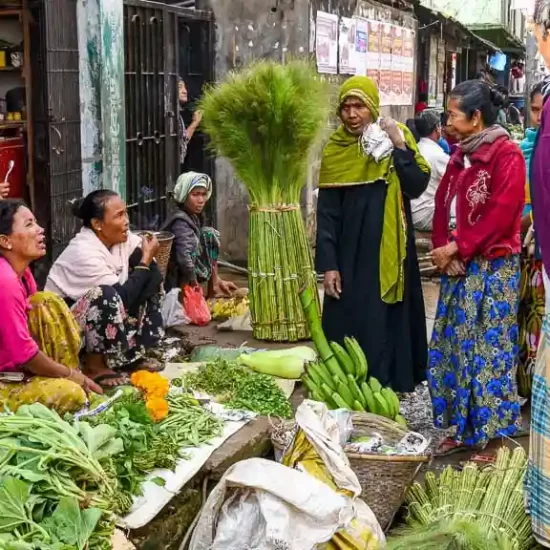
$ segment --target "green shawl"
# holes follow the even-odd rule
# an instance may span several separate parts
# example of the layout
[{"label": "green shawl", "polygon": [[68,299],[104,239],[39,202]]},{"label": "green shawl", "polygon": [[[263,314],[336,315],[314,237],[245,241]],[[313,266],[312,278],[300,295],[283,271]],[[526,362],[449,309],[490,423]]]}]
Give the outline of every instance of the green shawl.
[{"label": "green shawl", "polygon": [[[364,154],[359,142],[359,137],[348,134],[342,126],[332,134],[323,152],[319,188],[330,188],[370,184],[379,181],[385,181],[388,187],[384,208],[384,218],[380,251],[380,275],[381,297],[384,302],[392,304],[402,301],[404,292],[404,264],[406,257],[406,220],[403,205],[400,182],[393,164],[393,154],[377,162]],[[363,100],[376,120],[379,115],[379,100],[377,88],[373,81],[366,77],[352,77],[345,82],[340,92],[339,105],[348,97],[353,96]],[[416,162],[423,172],[430,173],[430,167],[420,154],[414,137],[405,125],[397,123],[404,135],[407,147],[414,152]]]}]

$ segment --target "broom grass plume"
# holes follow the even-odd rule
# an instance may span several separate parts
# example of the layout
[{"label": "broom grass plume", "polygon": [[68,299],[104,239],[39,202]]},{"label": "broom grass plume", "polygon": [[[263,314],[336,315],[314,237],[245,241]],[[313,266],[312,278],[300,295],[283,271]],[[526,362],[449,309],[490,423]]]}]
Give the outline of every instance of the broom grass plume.
[{"label": "broom grass plume", "polygon": [[231,73],[226,80],[206,89],[199,107],[203,114],[202,124],[210,139],[211,148],[217,153],[230,161],[240,179],[248,189],[252,203],[259,206],[272,204],[297,203],[300,199],[300,192],[305,183],[309,150],[316,141],[327,121],[330,107],[328,86],[316,73],[311,65],[304,61],[294,60],[285,65],[265,60],[255,62],[241,71]]}]

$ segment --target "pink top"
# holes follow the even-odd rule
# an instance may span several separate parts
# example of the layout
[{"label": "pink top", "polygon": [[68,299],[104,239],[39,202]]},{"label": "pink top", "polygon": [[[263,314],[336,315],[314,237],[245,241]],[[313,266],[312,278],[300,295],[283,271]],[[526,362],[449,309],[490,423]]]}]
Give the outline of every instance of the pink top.
[{"label": "pink top", "polygon": [[18,371],[20,366],[25,364],[36,355],[39,350],[38,346],[31,336],[29,331],[27,314],[31,307],[28,299],[37,291],[36,283],[30,269],[25,270],[23,278],[19,278],[11,266],[4,258],[0,257],[0,310],[3,320],[0,324],[0,371]]}]

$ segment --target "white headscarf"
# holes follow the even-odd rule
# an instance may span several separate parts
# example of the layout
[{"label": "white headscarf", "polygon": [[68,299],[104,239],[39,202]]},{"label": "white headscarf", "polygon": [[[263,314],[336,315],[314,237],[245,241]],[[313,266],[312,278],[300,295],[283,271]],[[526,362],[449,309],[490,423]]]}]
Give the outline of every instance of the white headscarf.
[{"label": "white headscarf", "polygon": [[207,174],[194,172],[187,172],[180,175],[177,180],[173,193],[175,201],[179,203],[184,203],[193,189],[198,188],[204,188],[207,193],[207,200],[209,200],[212,194],[212,180]]},{"label": "white headscarf", "polygon": [[79,233],[72,239],[67,247],[55,262],[49,273],[45,288],[46,291],[51,291],[65,298],[77,300],[93,288],[100,285],[124,284],[128,278],[130,256],[141,243],[141,239],[137,235],[130,233],[126,242],[116,245],[109,249],[103,244],[91,229],[83,227]]}]

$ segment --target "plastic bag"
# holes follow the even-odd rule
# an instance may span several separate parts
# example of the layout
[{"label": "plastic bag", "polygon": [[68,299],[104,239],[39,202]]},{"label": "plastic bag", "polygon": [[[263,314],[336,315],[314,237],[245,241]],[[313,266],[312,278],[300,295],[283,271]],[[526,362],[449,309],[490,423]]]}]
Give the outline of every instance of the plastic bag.
[{"label": "plastic bag", "polygon": [[200,286],[184,286],[184,292],[183,307],[186,315],[190,321],[191,324],[199,326],[206,326],[211,320],[211,316],[209,308]]},{"label": "plastic bag", "polygon": [[190,323],[190,321],[186,315],[180,300],[179,296],[181,292],[179,288],[174,288],[166,294],[163,300],[161,308],[161,312],[164,325],[164,328],[168,328],[180,325],[186,325]]}]

